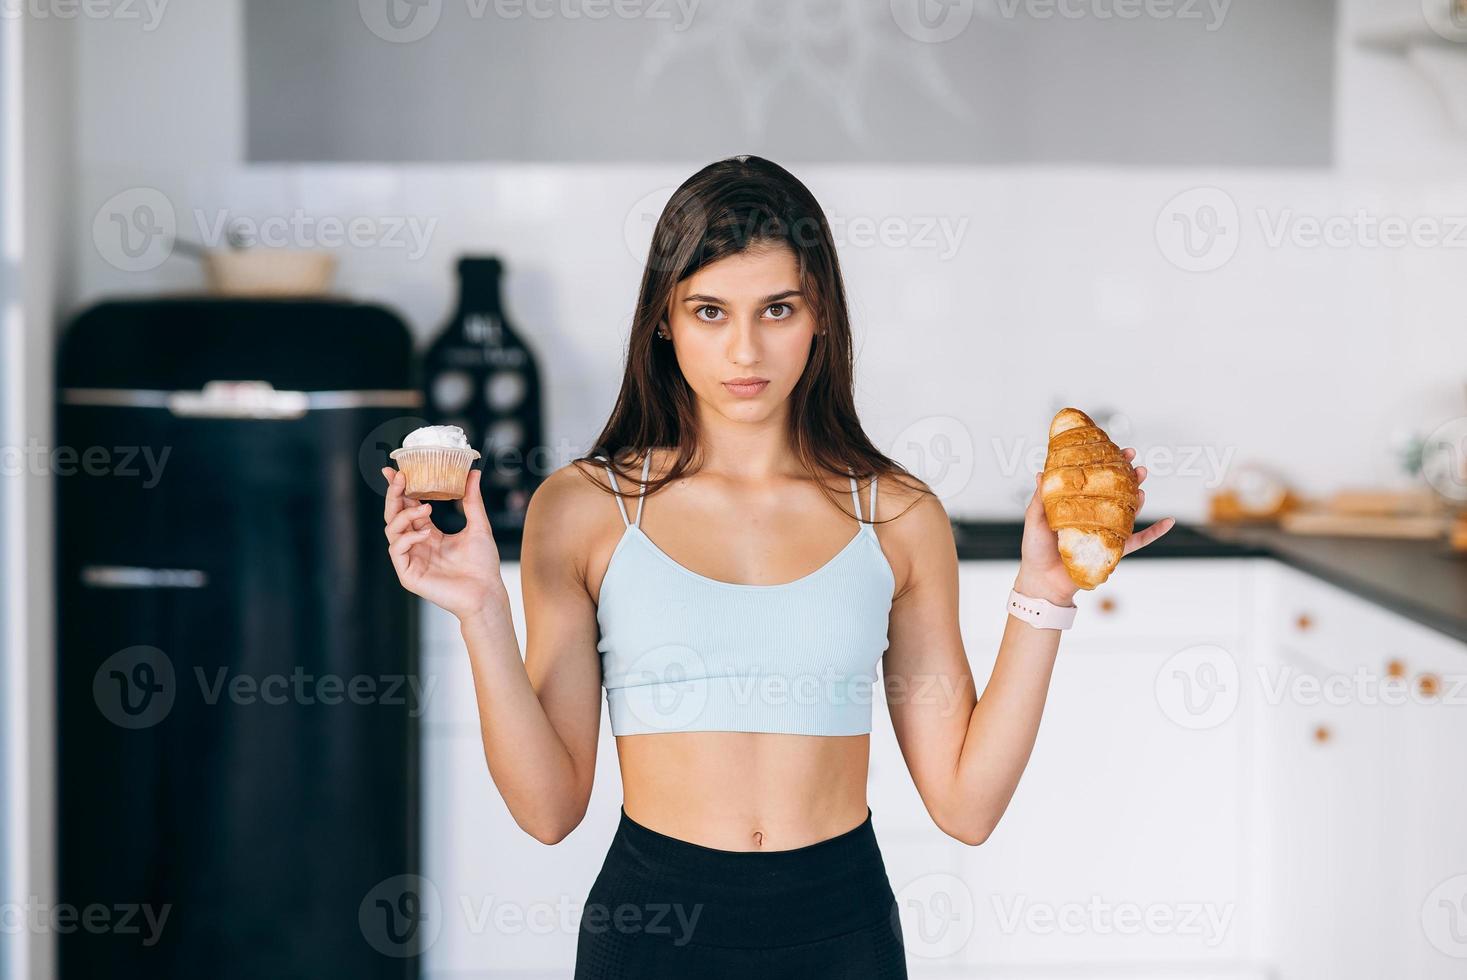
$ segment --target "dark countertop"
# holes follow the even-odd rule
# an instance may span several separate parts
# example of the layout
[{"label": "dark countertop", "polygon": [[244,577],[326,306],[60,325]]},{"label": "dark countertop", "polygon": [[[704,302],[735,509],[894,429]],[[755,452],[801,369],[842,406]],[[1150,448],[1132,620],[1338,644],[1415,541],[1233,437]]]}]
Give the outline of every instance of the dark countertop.
[{"label": "dark countertop", "polygon": [[[1467,642],[1467,555],[1450,552],[1444,541],[1430,541],[1294,535],[1267,526],[1178,525],[1156,542],[1126,560],[1162,560],[1172,558],[1271,558],[1315,576],[1392,611],[1463,642]],[[958,521],[952,522],[959,560],[1019,560],[1022,526],[1020,521]],[[506,561],[518,560],[520,541],[517,533],[496,533],[501,556]]]},{"label": "dark countertop", "polygon": [[1458,640],[1467,643],[1467,554],[1450,551],[1445,540],[1419,540],[1303,535],[1290,534],[1271,527],[1225,527],[1209,525],[1204,531],[1218,541],[1261,550],[1264,554]]},{"label": "dark countertop", "polygon": [[[1261,557],[1278,560],[1460,641],[1467,642],[1467,555],[1451,552],[1443,540],[1432,541],[1297,535],[1266,526],[1178,525],[1160,540],[1126,559]],[[953,524],[960,560],[1018,560],[1022,525],[1018,522],[959,522]]]}]

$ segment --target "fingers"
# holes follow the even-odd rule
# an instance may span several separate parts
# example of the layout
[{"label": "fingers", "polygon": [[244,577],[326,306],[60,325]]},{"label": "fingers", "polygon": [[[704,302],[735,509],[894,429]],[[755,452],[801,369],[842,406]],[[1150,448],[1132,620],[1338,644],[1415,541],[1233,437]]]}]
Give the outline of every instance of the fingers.
[{"label": "fingers", "polygon": [[381,471],[388,484],[384,507],[384,521],[391,521],[403,506],[403,493],[405,486],[405,481],[401,476],[401,472],[392,467],[383,467]]},{"label": "fingers", "polygon": [[470,470],[467,481],[465,495],[462,501],[462,505],[466,520],[466,526],[478,530],[489,530],[489,524],[480,486],[482,470]]},{"label": "fingers", "polygon": [[1133,461],[1136,455],[1136,450],[1130,447],[1122,449],[1122,455],[1128,462]]},{"label": "fingers", "polygon": [[399,536],[389,547],[389,554],[395,558],[407,556],[408,552],[416,545],[427,539],[430,533],[427,529],[417,531],[410,531]]},{"label": "fingers", "polygon": [[1135,467],[1135,472],[1138,485],[1144,482],[1148,474],[1147,467],[1143,466]]},{"label": "fingers", "polygon": [[409,533],[427,535],[430,529],[423,526],[420,522],[430,519],[431,511],[431,504],[424,503],[416,506],[402,508],[387,524],[384,530],[389,541],[395,542],[399,536]]},{"label": "fingers", "polygon": [[1151,525],[1144,530],[1134,534],[1129,538],[1123,549],[1123,554],[1129,554],[1152,543],[1168,532],[1175,524],[1175,519],[1167,517]]}]

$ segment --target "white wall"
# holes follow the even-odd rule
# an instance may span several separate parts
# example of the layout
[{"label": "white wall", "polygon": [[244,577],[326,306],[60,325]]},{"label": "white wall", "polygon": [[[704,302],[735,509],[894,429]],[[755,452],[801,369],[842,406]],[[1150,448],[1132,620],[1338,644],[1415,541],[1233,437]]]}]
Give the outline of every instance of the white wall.
[{"label": "white wall", "polygon": [[[7,101],[7,145],[5,217],[6,261],[16,263],[18,307],[5,308],[3,432],[0,445],[11,448],[52,445],[52,368],[56,324],[67,295],[74,295],[72,222],[75,185],[73,123],[75,33],[69,21],[6,17],[4,59],[17,102]],[[54,669],[54,599],[52,561],[52,486],[49,476],[26,466],[5,473],[5,527],[0,539],[6,589],[0,619],[0,652],[4,652],[5,796],[6,853],[2,900],[12,909],[51,908],[55,904]],[[24,929],[8,935],[0,969],[17,978],[48,978],[54,971],[54,935],[45,930]]]},{"label": "white wall", "polygon": [[[1266,231],[1291,216],[1428,217],[1439,225],[1467,212],[1467,133],[1451,128],[1433,92],[1400,60],[1359,50],[1341,39],[1337,166],[1329,171],[942,168],[802,166],[797,169],[834,218],[849,222],[895,220],[909,240],[932,222],[963,232],[953,255],[917,240],[888,247],[840,235],[859,348],[858,401],[873,439],[910,464],[913,444],[957,458],[956,474],[938,481],[953,515],[1015,515],[1030,483],[1024,453],[1040,449],[1049,414],[1058,401],[1124,412],[1131,438],[1154,463],[1148,511],[1198,517],[1225,461],[1270,461],[1310,492],[1396,479],[1392,440],[1465,413],[1463,377],[1467,343],[1453,286],[1467,271],[1467,248],[1270,247]],[[508,259],[512,313],[544,354],[549,376],[549,435],[563,457],[580,452],[604,419],[614,395],[639,266],[626,229],[704,160],[643,166],[241,167],[243,128],[239,6],[234,2],[170,6],[155,32],[117,21],[81,22],[79,302],[110,293],[196,288],[201,278],[193,261],[175,256],[150,273],[124,273],[108,263],[92,239],[92,218],[111,196],[142,185],[165,194],[183,231],[196,232],[193,209],[264,217],[302,210],[314,219],[393,216],[432,227],[426,252],[414,260],[400,247],[351,248],[343,257],[341,289],[397,307],[424,338],[437,329],[452,300],[451,261],[462,249],[495,250]],[[1163,208],[1181,191],[1212,186],[1197,202],[1235,205],[1237,254],[1212,272],[1184,271],[1158,243],[1157,227],[1176,228]],[[1417,10],[1415,0],[1347,0],[1342,35],[1361,17]]]}]

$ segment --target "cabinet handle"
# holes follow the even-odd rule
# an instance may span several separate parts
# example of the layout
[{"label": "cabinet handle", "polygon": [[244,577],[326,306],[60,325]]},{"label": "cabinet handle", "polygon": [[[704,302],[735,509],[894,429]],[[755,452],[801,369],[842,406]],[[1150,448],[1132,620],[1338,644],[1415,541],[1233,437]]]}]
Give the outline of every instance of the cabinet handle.
[{"label": "cabinet handle", "polygon": [[1434,699],[1440,692],[1440,679],[1435,675],[1428,672],[1418,675],[1416,684],[1418,692],[1423,698]]},{"label": "cabinet handle", "polygon": [[1118,604],[1113,598],[1108,596],[1100,599],[1098,603],[1098,609],[1103,614],[1111,614],[1116,611]]},{"label": "cabinet handle", "polygon": [[1318,744],[1326,744],[1331,740],[1333,735],[1332,731],[1327,725],[1318,724],[1313,732],[1313,739]]},{"label": "cabinet handle", "polygon": [[1295,624],[1297,629],[1302,632],[1310,630],[1314,625],[1314,619],[1307,613],[1301,613],[1296,617]]}]

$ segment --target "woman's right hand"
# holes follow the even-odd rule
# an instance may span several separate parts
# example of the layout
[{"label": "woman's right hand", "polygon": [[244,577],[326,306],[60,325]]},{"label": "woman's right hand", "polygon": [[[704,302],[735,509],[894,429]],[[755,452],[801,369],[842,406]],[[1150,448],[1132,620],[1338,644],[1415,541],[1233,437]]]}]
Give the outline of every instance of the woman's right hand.
[{"label": "woman's right hand", "polygon": [[406,589],[457,616],[462,621],[477,616],[488,608],[496,588],[503,589],[498,552],[492,535],[480,489],[480,470],[469,472],[463,506],[467,522],[463,531],[445,536],[431,521],[431,505],[405,496],[405,476],[394,467],[383,467],[382,472],[388,483],[384,515],[389,554],[400,582]]}]

